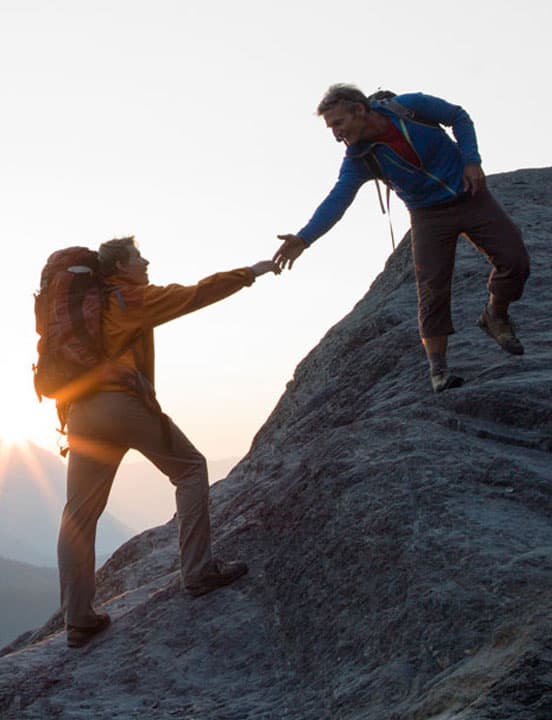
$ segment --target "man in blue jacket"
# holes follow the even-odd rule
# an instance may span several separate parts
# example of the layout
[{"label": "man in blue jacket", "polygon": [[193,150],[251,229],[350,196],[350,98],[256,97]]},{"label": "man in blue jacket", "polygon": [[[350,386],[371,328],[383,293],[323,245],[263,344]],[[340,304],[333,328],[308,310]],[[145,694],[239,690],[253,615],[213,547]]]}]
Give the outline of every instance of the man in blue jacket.
[{"label": "man in blue jacket", "polygon": [[[520,298],[529,272],[529,259],[519,230],[487,189],[473,123],[465,110],[442,99],[420,93],[405,94],[390,98],[366,97],[356,86],[340,84],[329,88],[317,110],[336,139],[347,146],[337,182],[306,225],[296,234],[278,235],[284,242],[273,257],[280,268],[291,267],[302,252],[337,223],[354,199],[359,188],[369,180],[380,179],[404,201],[411,215],[412,245],[418,295],[418,318],[420,335],[429,361],[432,387],[437,392],[462,385],[463,379],[449,371],[447,363],[448,335],[454,332],[449,306],[457,238],[463,233],[493,266],[488,282],[489,300],[478,323],[506,352],[521,356],[524,348],[515,334],[508,312],[510,303]],[[455,141],[446,133],[442,126],[451,126]]]}]

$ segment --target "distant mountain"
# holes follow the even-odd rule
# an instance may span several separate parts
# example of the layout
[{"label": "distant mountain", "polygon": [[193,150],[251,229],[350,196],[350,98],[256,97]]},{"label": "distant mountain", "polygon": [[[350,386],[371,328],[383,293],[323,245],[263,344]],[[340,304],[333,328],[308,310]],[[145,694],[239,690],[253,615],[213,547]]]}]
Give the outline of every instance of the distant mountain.
[{"label": "distant mountain", "polygon": [[[0,446],[0,556],[11,559],[36,565],[55,565],[57,537],[61,514],[65,501],[65,464],[51,453],[33,444],[29,444],[23,447],[13,446]],[[106,512],[100,520],[96,547],[99,559],[109,555],[135,532]]]},{"label": "distant mountain", "polygon": [[45,622],[59,606],[59,591],[57,571],[52,568],[42,568],[10,560],[0,557],[0,645],[8,643],[25,631],[33,628]]}]

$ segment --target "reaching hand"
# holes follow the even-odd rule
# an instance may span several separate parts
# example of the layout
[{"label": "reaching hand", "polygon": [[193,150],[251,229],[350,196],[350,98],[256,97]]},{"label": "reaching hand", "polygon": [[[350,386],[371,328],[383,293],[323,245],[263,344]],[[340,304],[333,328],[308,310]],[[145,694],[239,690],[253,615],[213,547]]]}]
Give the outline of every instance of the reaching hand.
[{"label": "reaching hand", "polygon": [[266,261],[261,261],[254,264],[250,267],[256,278],[269,272],[273,272],[275,274],[280,274],[281,269],[276,263],[271,260],[264,260]]},{"label": "reaching hand", "polygon": [[291,234],[277,235],[279,239],[284,241],[274,256],[273,259],[280,269],[285,269],[287,267],[291,270],[295,261],[307,247],[304,241],[299,236]]},{"label": "reaching hand", "polygon": [[464,191],[469,192],[472,196],[486,188],[486,181],[485,176],[480,165],[476,164],[469,164],[464,167],[463,176],[463,187]]}]

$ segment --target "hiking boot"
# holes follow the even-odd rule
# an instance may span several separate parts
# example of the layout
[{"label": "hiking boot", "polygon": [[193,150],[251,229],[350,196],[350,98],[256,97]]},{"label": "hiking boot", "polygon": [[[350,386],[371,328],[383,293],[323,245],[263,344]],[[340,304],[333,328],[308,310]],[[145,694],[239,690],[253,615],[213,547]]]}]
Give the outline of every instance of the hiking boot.
[{"label": "hiking boot", "polygon": [[208,568],[196,580],[186,584],[186,589],[192,596],[197,597],[208,593],[219,588],[232,583],[248,572],[248,566],[242,562],[224,562],[220,560],[213,560]]},{"label": "hiking boot", "polygon": [[499,344],[502,349],[511,354],[516,355],[522,355],[524,351],[523,345],[516,336],[513,324],[509,316],[505,318],[495,318],[489,312],[486,306],[481,315],[478,323],[479,327],[483,330]]},{"label": "hiking boot", "polygon": [[434,392],[438,393],[448,389],[456,388],[462,386],[464,383],[464,379],[459,376],[451,374],[449,370],[439,371],[435,373],[431,372],[431,381]]},{"label": "hiking boot", "polygon": [[96,624],[89,626],[81,626],[67,625],[67,645],[73,648],[82,647],[92,640],[96,635],[106,629],[111,624],[111,620],[109,614],[98,614],[96,617]]}]

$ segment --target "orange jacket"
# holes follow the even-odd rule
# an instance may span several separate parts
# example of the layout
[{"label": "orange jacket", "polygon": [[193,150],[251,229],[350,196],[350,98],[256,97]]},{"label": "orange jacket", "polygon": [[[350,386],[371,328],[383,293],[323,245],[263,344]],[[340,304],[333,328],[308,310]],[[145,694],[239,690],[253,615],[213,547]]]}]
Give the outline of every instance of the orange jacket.
[{"label": "orange jacket", "polygon": [[[195,286],[183,286],[175,283],[166,286],[146,285],[132,285],[117,275],[106,278],[107,283],[115,289],[108,294],[108,302],[103,312],[102,319],[104,351],[107,357],[143,374],[153,386],[154,382],[154,345],[153,328],[164,323],[214,303],[231,295],[246,286],[251,286],[256,278],[250,268],[243,268],[225,272],[217,273],[202,280]],[[100,390],[125,390],[125,385],[110,384],[101,386]]]}]

